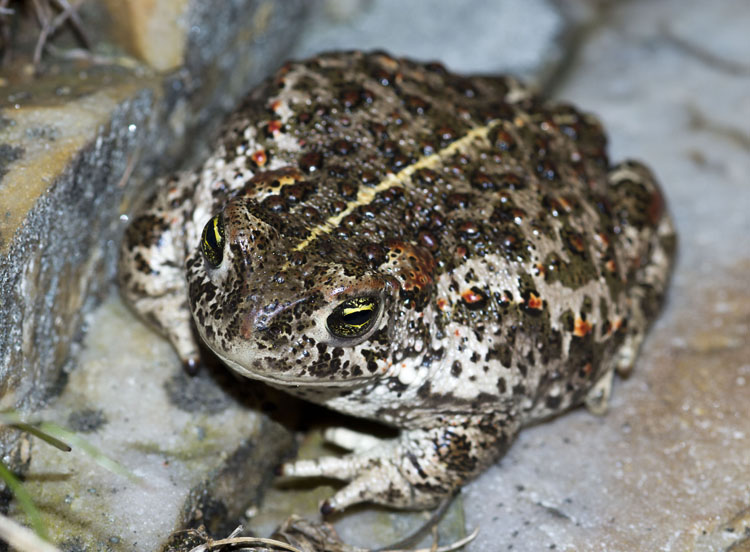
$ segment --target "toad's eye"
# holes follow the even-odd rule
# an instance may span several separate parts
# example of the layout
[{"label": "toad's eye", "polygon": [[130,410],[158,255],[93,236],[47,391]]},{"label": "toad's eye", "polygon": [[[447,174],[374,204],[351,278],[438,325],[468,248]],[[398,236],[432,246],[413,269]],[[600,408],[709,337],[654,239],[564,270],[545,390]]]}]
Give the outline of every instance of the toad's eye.
[{"label": "toad's eye", "polygon": [[380,302],[378,298],[374,297],[360,297],[347,300],[340,304],[327,319],[327,326],[329,331],[335,336],[341,338],[355,338],[364,335],[371,327],[377,317]]},{"label": "toad's eye", "polygon": [[201,239],[201,248],[205,258],[209,265],[216,269],[221,263],[223,258],[224,240],[224,227],[220,216],[216,215],[205,225]]}]

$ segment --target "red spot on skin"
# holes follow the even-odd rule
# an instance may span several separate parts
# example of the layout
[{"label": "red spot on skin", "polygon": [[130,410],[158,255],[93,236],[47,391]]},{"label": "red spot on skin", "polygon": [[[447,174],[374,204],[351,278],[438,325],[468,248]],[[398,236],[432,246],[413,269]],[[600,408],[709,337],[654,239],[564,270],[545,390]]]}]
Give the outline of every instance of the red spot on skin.
[{"label": "red spot on skin", "polygon": [[275,136],[275,135],[279,134],[280,131],[282,126],[281,121],[277,120],[272,120],[268,122],[267,128],[269,133]]},{"label": "red spot on skin", "polygon": [[664,199],[661,193],[658,189],[655,189],[651,196],[649,205],[647,209],[647,216],[651,225],[656,226],[662,216],[664,209]]},{"label": "red spot on skin", "polygon": [[433,283],[433,277],[436,267],[435,259],[426,249],[400,240],[391,239],[385,242],[384,247],[388,250],[391,261],[401,268],[398,272],[404,290],[424,289]]},{"label": "red spot on skin", "polygon": [[252,159],[258,167],[264,166],[267,161],[267,156],[264,150],[258,150],[252,154]]},{"label": "red spot on skin", "polygon": [[528,308],[540,310],[543,308],[543,300],[538,296],[531,292],[527,301],[526,302]]},{"label": "red spot on skin", "polygon": [[574,335],[578,337],[583,337],[590,333],[592,329],[592,325],[584,320],[580,318],[576,318],[574,325]]},{"label": "red spot on skin", "polygon": [[585,248],[584,240],[579,234],[575,234],[570,236],[569,240],[571,245],[575,250],[579,252],[583,252]]},{"label": "red spot on skin", "polygon": [[447,301],[443,298],[439,298],[437,301],[437,305],[440,310],[444,310],[447,305]]},{"label": "red spot on skin", "polygon": [[469,304],[475,303],[483,300],[484,296],[475,292],[471,288],[462,292],[461,295],[464,301]]},{"label": "red spot on skin", "polygon": [[572,210],[572,206],[570,202],[565,198],[564,197],[560,197],[558,201],[560,205],[564,208],[566,212],[570,212]]},{"label": "red spot on skin", "polygon": [[454,334],[456,337],[460,337],[460,331],[455,329]]}]

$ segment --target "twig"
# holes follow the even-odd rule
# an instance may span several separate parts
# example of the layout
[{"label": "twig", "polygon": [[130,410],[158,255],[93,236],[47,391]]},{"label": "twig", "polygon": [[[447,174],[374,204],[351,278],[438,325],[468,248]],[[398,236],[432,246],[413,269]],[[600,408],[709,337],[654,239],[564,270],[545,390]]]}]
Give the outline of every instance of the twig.
[{"label": "twig", "polygon": [[436,527],[448,510],[456,496],[456,491],[442,501],[435,510],[431,512],[429,517],[425,523],[411,534],[394,543],[375,550],[372,552],[386,552],[392,549],[407,549],[411,546],[417,544],[427,532]]},{"label": "twig", "polygon": [[38,65],[41,59],[41,54],[47,39],[49,33],[50,25],[49,21],[50,15],[47,10],[48,4],[40,0],[32,0],[37,18],[41,27],[41,31],[36,44],[33,57],[33,63],[35,67]]},{"label": "twig", "polygon": [[388,550],[383,552],[451,552],[457,550],[466,545],[475,539],[479,532],[479,528],[475,528],[469,535],[449,545],[438,548],[434,550],[426,548],[413,550],[407,550],[403,549],[399,550]]},{"label": "twig", "polygon": [[[82,0],[74,6],[70,4],[67,0],[54,0],[64,11],[55,20],[59,19],[63,14],[67,14],[66,18],[69,18],[73,26],[81,41],[86,48],[90,48],[90,41],[86,33],[82,22],[77,12],[77,10],[83,2],[85,0]],[[64,21],[65,18],[60,21],[61,24]]]},{"label": "twig", "polygon": [[6,17],[10,16],[14,14],[14,10],[7,7],[9,0],[0,0],[0,38],[2,41],[2,57],[0,57],[0,64],[4,63],[10,59],[10,27]]},{"label": "twig", "polygon": [[53,0],[62,11],[55,16],[52,16],[53,10],[50,4],[50,0],[32,0],[34,7],[41,29],[34,51],[33,62],[35,67],[38,67],[44,49],[49,47],[47,41],[62,25],[66,23],[70,24],[76,34],[86,48],[89,48],[90,42],[84,30],[82,22],[76,10],[78,9],[80,4],[72,5],[66,0]]},{"label": "twig", "polygon": [[[271,546],[292,552],[303,552],[302,550],[285,542],[273,539],[253,537],[234,537],[243,529],[239,526],[228,538],[219,540],[213,540],[193,548],[188,552],[205,552],[225,546],[244,545],[266,545]],[[479,532],[479,528],[477,528],[467,536],[451,544],[441,547],[436,546],[437,542],[436,540],[430,548],[416,549],[391,549],[383,550],[383,552],[452,552],[466,545],[476,538]],[[341,551],[354,551],[368,552],[364,549],[351,547],[342,543]]]},{"label": "twig", "polygon": [[134,170],[141,152],[141,148],[139,146],[130,156],[128,160],[127,164],[122,176],[116,185],[116,188],[120,188],[124,187],[127,183]]},{"label": "twig", "polygon": [[58,548],[37,536],[34,532],[1,514],[0,515],[0,537],[12,547],[21,552],[61,552]]},{"label": "twig", "polygon": [[213,540],[190,550],[190,552],[203,552],[224,546],[239,544],[245,544],[249,545],[262,544],[273,546],[294,552],[304,552],[299,549],[285,542],[267,538],[249,537],[236,537],[217,540]]}]

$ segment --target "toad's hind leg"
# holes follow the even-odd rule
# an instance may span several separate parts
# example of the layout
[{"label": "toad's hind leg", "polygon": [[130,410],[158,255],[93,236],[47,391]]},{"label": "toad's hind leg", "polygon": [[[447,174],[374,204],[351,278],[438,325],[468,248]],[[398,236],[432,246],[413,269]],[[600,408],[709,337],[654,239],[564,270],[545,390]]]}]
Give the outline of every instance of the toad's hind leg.
[{"label": "toad's hind leg", "polygon": [[615,368],[619,374],[626,375],[630,373],[650,322],[655,319],[661,307],[675,254],[676,236],[672,221],[666,210],[663,195],[653,175],[647,167],[635,161],[626,161],[612,168],[608,176],[609,184],[617,207],[618,223],[621,228],[621,250],[625,253],[621,262],[627,267],[636,267],[628,293],[627,335],[615,356]]},{"label": "toad's hind leg", "polygon": [[671,219],[665,209],[663,197],[653,175],[647,167],[635,161],[626,161],[613,167],[608,174],[609,191],[614,205],[618,224],[621,230],[619,248],[623,254],[619,261],[625,268],[637,267],[630,277],[632,281],[627,290],[627,314],[621,322],[626,324],[624,339],[614,354],[613,361],[586,396],[585,403],[588,409],[597,415],[606,412],[611,391],[614,371],[625,377],[630,373],[650,322],[654,319],[661,306],[668,281],[675,248],[675,233]]}]

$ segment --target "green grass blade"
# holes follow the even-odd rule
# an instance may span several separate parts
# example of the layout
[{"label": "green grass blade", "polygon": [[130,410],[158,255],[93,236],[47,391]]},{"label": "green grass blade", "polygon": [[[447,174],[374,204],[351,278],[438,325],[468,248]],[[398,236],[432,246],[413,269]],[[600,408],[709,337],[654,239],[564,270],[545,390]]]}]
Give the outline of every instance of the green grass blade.
[{"label": "green grass blade", "polygon": [[16,411],[12,410],[0,412],[0,424],[11,426],[23,431],[27,432],[37,437],[51,445],[63,451],[67,452],[71,451],[71,447],[65,443],[51,436],[46,434],[33,425],[33,422],[24,421]]},{"label": "green grass blade", "polygon": [[77,434],[53,422],[37,421],[24,421],[18,413],[13,410],[0,411],[0,424],[7,425],[32,434],[50,444],[66,452],[71,450],[72,446],[77,447],[105,469],[136,482],[141,483],[141,479],[119,463],[107,456],[93,445]]},{"label": "green grass blade", "polygon": [[29,433],[64,452],[69,452],[72,450],[69,445],[42,431],[38,428],[27,423],[14,423],[9,425],[18,429]]},{"label": "green grass blade", "polygon": [[75,448],[79,448],[101,466],[111,472],[129,479],[136,482],[142,482],[141,478],[137,476],[115,460],[111,459],[89,442],[73,432],[51,422],[40,422],[39,429],[53,437],[69,443]]},{"label": "green grass blade", "polygon": [[4,463],[0,462],[0,479],[2,479],[11,491],[23,510],[26,514],[32,527],[37,534],[46,540],[50,540],[43,520],[39,511],[34,504],[30,496],[21,483],[10,470],[6,467]]}]

